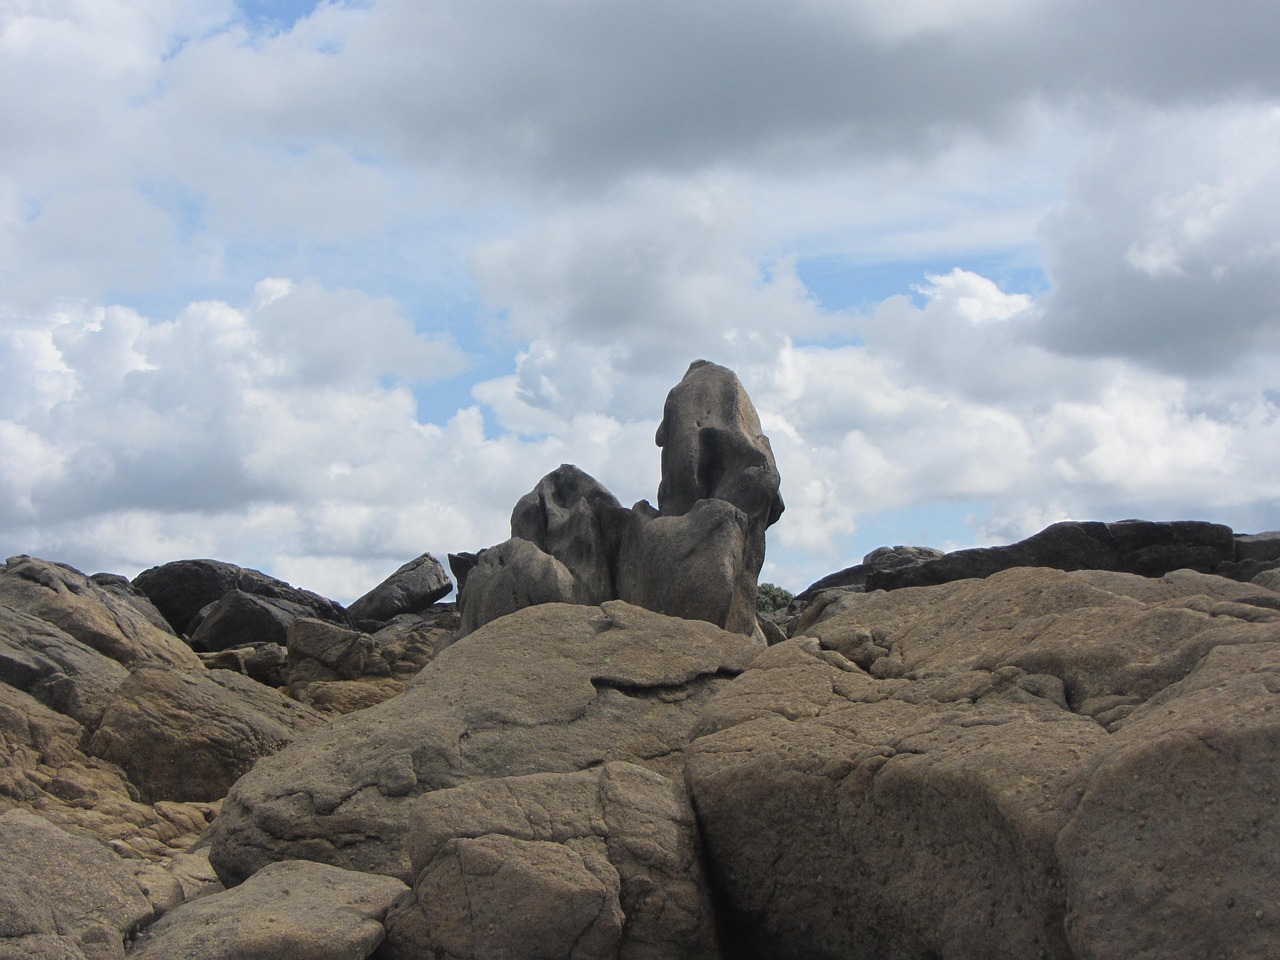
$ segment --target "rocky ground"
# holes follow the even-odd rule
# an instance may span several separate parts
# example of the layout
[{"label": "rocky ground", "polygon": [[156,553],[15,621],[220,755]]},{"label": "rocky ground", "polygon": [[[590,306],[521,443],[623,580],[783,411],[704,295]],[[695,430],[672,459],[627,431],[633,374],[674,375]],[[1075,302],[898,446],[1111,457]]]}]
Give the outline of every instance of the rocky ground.
[{"label": "rocky ground", "polygon": [[418,556],[348,608],[260,573],[213,560],[177,560],[128,580],[19,555],[0,570],[0,960],[280,960],[712,960],[1160,960],[1280,956],[1280,534],[1244,536],[1212,523],[1061,523],[1015,545],[943,554],[924,547],[886,547],[802,592],[789,609],[761,618],[754,607],[767,527],[783,512],[777,468],[753,406],[732,370],[697,361],[669,396],[656,440],[663,449],[658,504],[624,508],[592,478],[567,464],[545,477],[513,510],[511,540],[450,561],[460,581],[460,611],[439,602],[453,587],[434,557]]},{"label": "rocky ground", "polygon": [[887,549],[817,585],[763,626],[776,642],[609,599],[599,604],[536,604],[490,621],[457,642],[458,614],[437,600],[449,582],[433,559],[418,558],[351,611],[252,571],[210,561],[178,561],[126,582],[23,556],[7,561],[0,584],[0,957],[47,958],[679,958],[1258,958],[1280,956],[1280,536],[1241,537],[1213,524],[1064,524],[1012,547],[945,555],[915,548]]}]

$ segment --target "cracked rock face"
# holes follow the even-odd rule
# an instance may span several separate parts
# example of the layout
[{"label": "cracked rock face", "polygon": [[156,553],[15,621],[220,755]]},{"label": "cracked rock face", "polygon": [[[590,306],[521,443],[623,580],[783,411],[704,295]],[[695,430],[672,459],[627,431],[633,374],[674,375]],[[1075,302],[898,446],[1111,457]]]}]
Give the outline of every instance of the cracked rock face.
[{"label": "cracked rock face", "polygon": [[225,881],[239,882],[268,862],[301,857],[356,870],[413,878],[405,842],[410,801],[421,794],[487,778],[547,772],[570,773],[613,760],[628,760],[667,776],[679,775],[692,722],[713,695],[743,670],[759,650],[749,639],[700,622],[665,617],[617,600],[594,607],[553,603],[529,608],[495,621],[446,649],[416,676],[402,696],[351,715],[259,762],[230,792],[215,828],[211,860]]},{"label": "cracked rock face", "polygon": [[428,794],[412,805],[410,843],[415,881],[413,897],[402,902],[388,919],[388,959],[409,960],[426,955],[474,959],[503,956],[518,944],[526,957],[709,959],[718,956],[712,911],[701,868],[693,815],[682,786],[656,773],[622,761],[576,773],[497,778]]},{"label": "cracked rock face", "polygon": [[1185,571],[1153,581],[1125,574],[1024,569],[939,586],[842,597],[800,636],[768,650],[705,712],[685,768],[710,866],[743,941],[725,947],[746,957],[1009,958],[1164,958],[1268,955],[1280,933],[1273,896],[1280,865],[1277,758],[1280,754],[1280,624],[1273,592]]}]

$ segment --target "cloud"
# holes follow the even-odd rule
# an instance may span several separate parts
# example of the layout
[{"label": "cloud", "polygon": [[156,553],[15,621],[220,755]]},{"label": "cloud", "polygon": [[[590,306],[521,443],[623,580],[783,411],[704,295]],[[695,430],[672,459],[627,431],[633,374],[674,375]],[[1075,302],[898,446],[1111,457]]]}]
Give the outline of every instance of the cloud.
[{"label": "cloud", "polygon": [[1275,352],[1280,340],[1280,107],[1233,104],[1132,118],[1095,147],[1081,165],[1062,210],[1044,225],[1054,293],[1047,299],[1037,338],[1051,349],[1075,355],[1127,357],[1174,373],[1201,375],[1225,370],[1257,351]]}]

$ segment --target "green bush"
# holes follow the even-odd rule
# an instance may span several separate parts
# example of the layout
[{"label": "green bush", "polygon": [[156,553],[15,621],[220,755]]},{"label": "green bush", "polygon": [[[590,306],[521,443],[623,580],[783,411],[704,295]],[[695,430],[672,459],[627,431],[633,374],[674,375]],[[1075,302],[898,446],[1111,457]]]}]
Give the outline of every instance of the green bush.
[{"label": "green bush", "polygon": [[756,602],[758,613],[770,613],[785,608],[793,598],[793,594],[783,588],[771,583],[762,583],[758,586]]}]

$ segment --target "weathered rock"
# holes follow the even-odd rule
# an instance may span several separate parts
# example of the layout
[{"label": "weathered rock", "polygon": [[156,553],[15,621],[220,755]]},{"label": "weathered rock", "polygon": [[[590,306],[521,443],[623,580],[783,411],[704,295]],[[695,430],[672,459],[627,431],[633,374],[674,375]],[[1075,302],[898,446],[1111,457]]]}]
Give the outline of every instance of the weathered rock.
[{"label": "weathered rock", "polygon": [[149,622],[164,632],[172,632],[171,626],[151,601],[132,585],[131,581],[125,576],[109,573],[95,573],[88,578],[105,591],[114,595],[130,605]]},{"label": "weathered rock", "polygon": [[1002,570],[1018,567],[1047,567],[1063,570],[1111,570],[1155,577],[1183,568],[1209,573],[1234,558],[1236,547],[1233,531],[1224,525],[1195,521],[1159,522],[1131,520],[1114,523],[1064,521],[1012,545],[955,551],[940,558],[897,569],[873,571],[866,576],[866,588],[890,590],[908,586],[936,585],[961,579],[985,577]]},{"label": "weathered rock", "polygon": [[200,668],[199,660],[185,644],[171,633],[158,628],[130,601],[103,587],[73,568],[25,556],[9,558],[0,574],[0,602],[50,623],[85,645],[126,666],[139,662],[154,662],[189,668]]},{"label": "weathered rock", "polygon": [[137,802],[137,792],[118,765],[85,755],[80,746],[85,731],[78,722],[51,710],[19,690],[0,684],[0,811],[18,808],[34,811],[65,829],[97,835],[123,857],[163,863],[195,842],[217,811],[216,803],[161,803],[153,805]]},{"label": "weathered rock", "polygon": [[237,589],[231,591],[201,611],[189,626],[191,647],[198,652],[212,652],[245,645],[269,643],[285,646],[288,628],[297,619],[311,616],[310,608],[288,600],[260,597]]},{"label": "weathered rock", "polygon": [[668,615],[707,621],[735,633],[752,635],[756,627],[756,571],[751,570],[748,518],[736,507],[724,500],[704,499],[680,516],[659,516],[643,501],[632,510],[623,538],[618,563],[619,599]]},{"label": "weathered rock", "polygon": [[383,918],[396,899],[407,891],[403,883],[391,878],[343,870],[303,860],[271,864],[237,888],[182,904],[148,929],[129,956],[140,960],[274,960],[281,957],[302,960],[361,960],[371,955],[384,938]]},{"label": "weathered rock", "polygon": [[299,619],[289,626],[287,641],[288,655],[287,679],[291,689],[296,690],[316,681],[352,680],[366,673],[381,676],[390,676],[390,666],[382,659],[372,638],[367,634],[316,619]]},{"label": "weathered rock", "polygon": [[211,653],[200,654],[200,659],[208,669],[222,669],[240,673],[268,686],[279,687],[286,685],[287,648],[277,643],[260,643],[243,647],[234,647]]},{"label": "weathered rock", "polygon": [[406,687],[406,681],[386,677],[376,678],[371,677],[354,680],[314,681],[298,689],[294,695],[300,701],[325,714],[332,715],[341,715],[368,708],[402,694]]},{"label": "weathered rock", "polygon": [[[1130,595],[1150,588],[1123,574],[1015,568],[981,580],[841,598],[839,611],[764,654],[705,711],[686,768],[711,873],[740,940],[725,947],[744,957],[1023,958],[1202,957],[1216,944],[1230,944],[1229,956],[1264,956],[1276,941],[1270,909],[1257,900],[1280,873],[1280,847],[1273,843],[1280,723],[1266,692],[1280,635],[1276,611],[1229,595],[1241,586],[1217,578],[1173,575],[1148,602]],[[1219,888],[1230,867],[1239,877]]]},{"label": "weathered rock", "polygon": [[441,651],[457,640],[461,619],[450,605],[424,615],[400,614],[371,636],[382,659],[390,665],[393,675],[406,679],[417,673]]},{"label": "weathered rock", "polygon": [[405,843],[409,801],[423,793],[491,777],[582,770],[610,760],[630,760],[668,776],[679,774],[692,717],[758,653],[750,640],[703,623],[669,618],[615,600],[596,607],[556,604],[528,608],[490,624],[442,652],[417,675],[400,697],[334,721],[331,726],[259,762],[231,791],[214,831],[211,860],[225,882],[237,882],[271,861],[299,857],[412,879]]},{"label": "weathered rock", "polygon": [[139,666],[118,688],[86,746],[89,753],[122,766],[145,800],[209,801],[222,798],[234,782],[258,761],[302,734],[324,726],[324,717],[274,690],[230,671],[180,671],[158,666]]},{"label": "weathered rock", "polygon": [[628,763],[608,763],[595,769],[569,774],[541,774],[488,780],[426,795],[412,806],[410,845],[415,884],[413,898],[404,900],[388,918],[388,960],[445,955],[466,960],[501,956],[576,957],[717,958],[712,910],[701,869],[696,827],[683,787],[653,772]]},{"label": "weathered rock", "polygon": [[563,563],[527,540],[512,538],[498,545],[481,550],[468,574],[460,602],[460,622],[459,637],[466,636],[481,626],[521,609],[547,603],[585,603],[588,593]]},{"label": "weathered rock", "polygon": [[1270,531],[1251,535],[1235,534],[1235,560],[1240,561],[1280,561],[1280,531]]},{"label": "weathered rock", "polygon": [[46,621],[0,603],[0,682],[29,693],[45,705],[82,723],[97,719],[110,693],[129,675],[122,665],[80,642]]},{"label": "weathered rock", "polygon": [[426,553],[400,567],[389,577],[350,605],[346,610],[352,621],[387,621],[400,614],[422,612],[449,593],[454,586],[440,564],[430,553]]},{"label": "weathered rock", "polygon": [[343,624],[349,623],[345,610],[333,601],[307,590],[299,589],[259,571],[216,560],[200,559],[176,561],[145,570],[134,579],[133,586],[149,598],[179,635],[190,635],[192,622],[202,610],[234,589],[260,597],[288,601],[311,611],[306,615]]},{"label": "weathered rock", "polygon": [[19,960],[124,960],[126,937],[153,916],[152,904],[119,858],[96,840],[67,832],[39,816],[19,809],[0,814],[0,958]]},{"label": "weathered rock", "polygon": [[692,363],[682,380],[669,392],[655,440],[662,449],[658,510],[663,517],[682,516],[693,510],[700,500],[718,500],[730,503],[746,516],[746,542],[737,579],[750,584],[750,599],[730,617],[735,622],[754,624],[755,585],[765,557],[765,530],[783,514],[784,503],[780,493],[780,478],[768,438],[764,435],[756,410],[736,374],[722,366],[701,360]]},{"label": "weathered rock", "polygon": [[603,485],[575,466],[562,464],[516,504],[511,517],[511,537],[527,540],[562,563],[573,576],[581,599],[575,602],[594,604],[618,598],[614,570],[620,539],[629,513]]},{"label": "weathered rock", "polygon": [[821,592],[839,588],[850,588],[860,591],[865,588],[867,578],[871,573],[888,570],[899,570],[909,566],[913,566],[945,556],[943,551],[927,547],[898,545],[880,547],[865,555],[861,563],[829,575],[820,579],[795,596],[793,603],[797,605],[808,603]]}]

